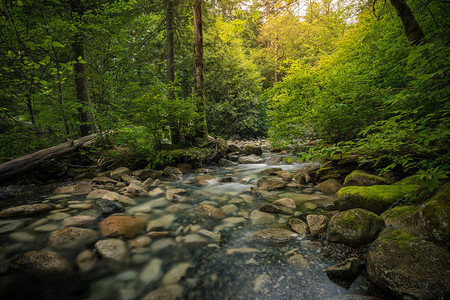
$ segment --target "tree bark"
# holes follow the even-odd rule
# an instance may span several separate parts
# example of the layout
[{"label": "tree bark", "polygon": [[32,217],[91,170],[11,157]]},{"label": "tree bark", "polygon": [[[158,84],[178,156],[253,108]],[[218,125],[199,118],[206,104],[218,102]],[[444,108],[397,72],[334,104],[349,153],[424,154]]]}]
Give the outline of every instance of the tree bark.
[{"label": "tree bark", "polygon": [[77,34],[74,39],[72,46],[73,55],[76,62],[74,65],[74,72],[76,92],[77,98],[81,106],[78,110],[81,124],[80,126],[81,136],[85,136],[94,133],[98,133],[98,129],[96,125],[96,121],[92,113],[92,105],[89,90],[87,74],[87,68],[86,63],[79,62],[79,58],[85,61],[85,53],[84,44],[82,40],[82,35]]},{"label": "tree bark", "polygon": [[401,20],[403,25],[404,32],[408,41],[416,45],[420,44],[425,42],[425,37],[423,32],[420,26],[414,16],[410,8],[405,0],[390,0],[392,6],[393,6]]},{"label": "tree bark", "polygon": [[41,150],[25,156],[0,164],[0,183],[8,182],[46,163],[50,160],[69,154],[83,147],[86,147],[94,143],[97,133],[92,135],[86,136],[79,139],[67,142],[56,146]]},{"label": "tree bark", "polygon": [[193,5],[194,23],[194,50],[193,61],[194,77],[193,94],[196,106],[197,114],[199,115],[195,130],[195,138],[206,138],[208,134],[207,130],[205,106],[204,83],[203,54],[203,41],[202,18],[202,0],[195,0]]}]

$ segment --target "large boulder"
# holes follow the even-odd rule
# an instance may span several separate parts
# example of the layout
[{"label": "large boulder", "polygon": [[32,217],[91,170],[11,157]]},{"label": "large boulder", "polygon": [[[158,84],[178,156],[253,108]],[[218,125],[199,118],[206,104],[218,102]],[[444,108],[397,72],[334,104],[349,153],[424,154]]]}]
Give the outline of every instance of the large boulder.
[{"label": "large boulder", "polygon": [[333,242],[341,242],[349,245],[353,247],[357,247],[365,245],[375,240],[378,234],[385,225],[383,219],[372,212],[362,209],[353,209],[335,214],[330,220],[327,230],[327,240]]},{"label": "large boulder", "polygon": [[244,155],[251,155],[253,154],[258,155],[262,155],[262,151],[261,147],[259,147],[252,145],[246,145],[244,149]]},{"label": "large boulder", "polygon": [[147,223],[147,218],[140,216],[136,217],[126,216],[110,216],[100,222],[99,227],[100,233],[104,236],[122,236],[126,238],[132,238],[137,235],[142,231],[143,231]]},{"label": "large boulder", "polygon": [[120,180],[123,175],[128,175],[130,174],[130,170],[128,168],[124,167],[120,167],[116,169],[112,171],[111,170],[110,177],[115,180]]},{"label": "large boulder", "polygon": [[307,215],[306,219],[310,233],[312,237],[316,237],[320,234],[326,231],[327,226],[329,221],[328,217],[324,215]]},{"label": "large boulder", "polygon": [[385,178],[367,173],[361,170],[356,170],[346,176],[344,182],[344,186],[367,186],[378,185],[389,184],[389,180]]},{"label": "large boulder", "polygon": [[43,250],[41,251],[32,251],[26,252],[20,255],[13,260],[10,266],[12,270],[17,270],[39,277],[50,277],[53,279],[63,278],[71,274],[72,268],[69,262],[65,259],[60,256],[56,252]]},{"label": "large boulder", "polygon": [[0,211],[0,218],[4,218],[19,217],[31,216],[43,213],[49,211],[53,209],[53,206],[50,204],[36,203],[38,204],[31,204],[18,206],[5,209]]},{"label": "large boulder", "polygon": [[264,190],[268,190],[268,191],[276,189],[281,189],[285,187],[286,186],[286,182],[280,179],[274,179],[264,177],[257,181],[257,186]]},{"label": "large boulder", "polygon": [[97,240],[99,236],[97,232],[91,229],[82,228],[74,227],[66,227],[53,232],[50,236],[48,242],[49,246],[55,249],[68,249],[75,248],[90,244]]},{"label": "large boulder", "polygon": [[258,156],[254,154],[250,154],[252,155],[244,156],[239,157],[238,162],[238,163],[243,164],[261,164],[265,162],[263,158],[261,158]]},{"label": "large boulder", "polygon": [[322,182],[317,185],[316,187],[322,191],[322,192],[330,194],[334,194],[339,191],[342,187],[342,185],[338,180],[334,179],[329,179],[327,180]]},{"label": "large boulder", "polygon": [[423,201],[426,197],[428,193],[421,184],[417,176],[411,176],[391,185],[356,186],[352,186],[344,187],[336,193],[337,199],[333,202],[338,209],[343,210],[354,208],[361,208],[380,214],[386,210],[392,205],[401,201],[405,203],[417,203]]},{"label": "large boulder", "polygon": [[386,228],[380,234],[378,238],[372,245],[369,251],[367,259],[367,273],[371,281],[383,289],[400,298],[407,299],[447,299],[450,292],[450,257],[449,252],[444,249],[439,247],[434,244],[423,240],[397,228]]},{"label": "large boulder", "polygon": [[321,166],[319,170],[317,170],[316,175],[322,180],[332,179],[336,179],[340,180],[344,178],[358,167],[358,163],[357,160],[358,156],[354,155],[342,154],[334,154],[330,161]]}]

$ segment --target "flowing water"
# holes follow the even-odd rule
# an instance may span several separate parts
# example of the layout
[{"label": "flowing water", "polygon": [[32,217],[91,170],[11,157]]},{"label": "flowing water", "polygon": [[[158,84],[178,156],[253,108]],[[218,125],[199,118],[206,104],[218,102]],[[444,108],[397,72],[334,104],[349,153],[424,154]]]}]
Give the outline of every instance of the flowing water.
[{"label": "flowing water", "polygon": [[[44,194],[26,197],[37,202],[50,202],[60,209],[60,213],[45,213],[36,217],[19,219],[23,224],[14,231],[0,235],[1,248],[0,291],[3,299],[141,299],[148,295],[146,299],[171,299],[176,296],[185,299],[329,299],[348,294],[366,295],[370,293],[363,273],[349,286],[343,287],[329,280],[324,270],[350,255],[358,255],[356,251],[342,250],[336,245],[330,245],[321,240],[311,240],[306,236],[296,235],[291,242],[278,244],[258,243],[251,238],[253,232],[269,227],[288,228],[286,224],[292,215],[274,214],[275,218],[264,224],[256,224],[248,217],[261,204],[285,197],[295,198],[299,209],[294,216],[302,218],[311,213],[320,213],[322,204],[332,201],[330,197],[310,187],[289,186],[285,189],[274,192],[264,199],[251,194],[250,189],[262,175],[259,171],[272,167],[266,164],[240,165],[230,168],[213,167],[207,171],[214,176],[204,187],[194,183],[193,178],[199,174],[186,174],[179,182],[162,182],[157,186],[165,190],[184,189],[182,203],[167,201],[163,194],[154,197],[142,196],[134,198],[136,205],[126,207],[125,215],[140,214],[157,223],[150,231],[163,231],[164,235],[158,236],[153,235],[150,243],[141,247],[132,247],[128,244],[128,260],[122,264],[112,264],[100,258],[92,271],[79,272],[75,261],[78,253],[86,249],[93,249],[93,243],[81,248],[60,251],[60,255],[70,261],[75,271],[70,277],[63,279],[42,279],[12,271],[8,267],[15,256],[26,251],[48,249],[47,242],[51,232],[60,228],[64,218],[80,214],[97,216],[93,209],[75,209],[73,205],[86,203],[85,196],[70,196],[56,199]],[[214,219],[206,216],[198,209],[203,203],[220,208],[228,215],[226,219]],[[288,172],[294,172],[303,166],[299,164],[276,165]],[[218,177],[233,177],[234,182],[226,183],[218,182]],[[2,208],[22,204],[18,202],[10,203],[5,200],[2,204]],[[98,222],[88,228],[98,230]],[[245,177],[248,184],[237,183]],[[144,230],[137,238],[148,234]]]}]

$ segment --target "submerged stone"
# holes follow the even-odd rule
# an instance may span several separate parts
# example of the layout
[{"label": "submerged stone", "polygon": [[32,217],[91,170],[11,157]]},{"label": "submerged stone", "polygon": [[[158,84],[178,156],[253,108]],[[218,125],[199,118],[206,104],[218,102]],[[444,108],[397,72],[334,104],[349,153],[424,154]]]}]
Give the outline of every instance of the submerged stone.
[{"label": "submerged stone", "polygon": [[53,209],[53,206],[50,204],[39,203],[35,204],[31,204],[18,206],[5,209],[0,211],[0,218],[21,217],[27,216],[31,216],[43,213],[49,211]]},{"label": "submerged stone", "polygon": [[140,216],[136,217],[126,216],[109,216],[99,224],[99,228],[100,232],[103,236],[122,236],[126,238],[131,238],[137,235],[142,231],[143,231],[147,223],[147,218]]},{"label": "submerged stone", "polygon": [[264,229],[256,232],[251,235],[251,239],[254,241],[269,243],[282,243],[287,242],[292,240],[296,235],[295,233],[289,230],[277,228],[267,228],[269,229]]},{"label": "submerged stone", "polygon": [[12,270],[19,270],[26,273],[36,276],[41,277],[50,277],[53,279],[62,279],[72,273],[72,268],[69,262],[65,259],[59,256],[56,252],[43,250],[41,251],[32,251],[26,252],[20,255],[13,260],[10,266]]},{"label": "submerged stone", "polygon": [[53,248],[58,249],[67,249],[79,247],[92,243],[97,240],[99,236],[97,232],[91,229],[82,228],[74,227],[66,227],[53,232],[50,236],[48,241],[48,245]]}]

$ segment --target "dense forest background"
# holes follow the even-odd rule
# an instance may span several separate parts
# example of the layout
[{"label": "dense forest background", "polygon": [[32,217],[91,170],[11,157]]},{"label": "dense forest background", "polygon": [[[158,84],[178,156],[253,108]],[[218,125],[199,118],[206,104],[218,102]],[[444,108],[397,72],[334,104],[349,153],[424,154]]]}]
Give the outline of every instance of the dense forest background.
[{"label": "dense forest background", "polygon": [[[299,1],[256,0],[250,1],[228,0],[195,1],[181,0],[89,0],[2,0],[0,6],[0,162],[94,132],[115,132],[108,139],[109,148],[101,149],[101,156],[116,157],[127,154],[128,163],[145,162],[151,164],[158,158],[158,150],[172,143],[182,147],[202,144],[194,132],[204,117],[209,135],[226,138],[268,138],[275,147],[289,147],[304,139],[320,139],[322,144],[302,156],[305,160],[342,152],[360,153],[360,163],[369,164],[382,173],[395,169],[410,172],[421,170],[438,176],[449,171],[450,124],[449,77],[449,2],[444,0],[372,1],[345,0]],[[193,4],[202,4],[204,88],[205,111],[198,109],[194,87],[194,23]],[[410,39],[403,19],[396,13],[395,2],[409,7],[424,37]]]}]

